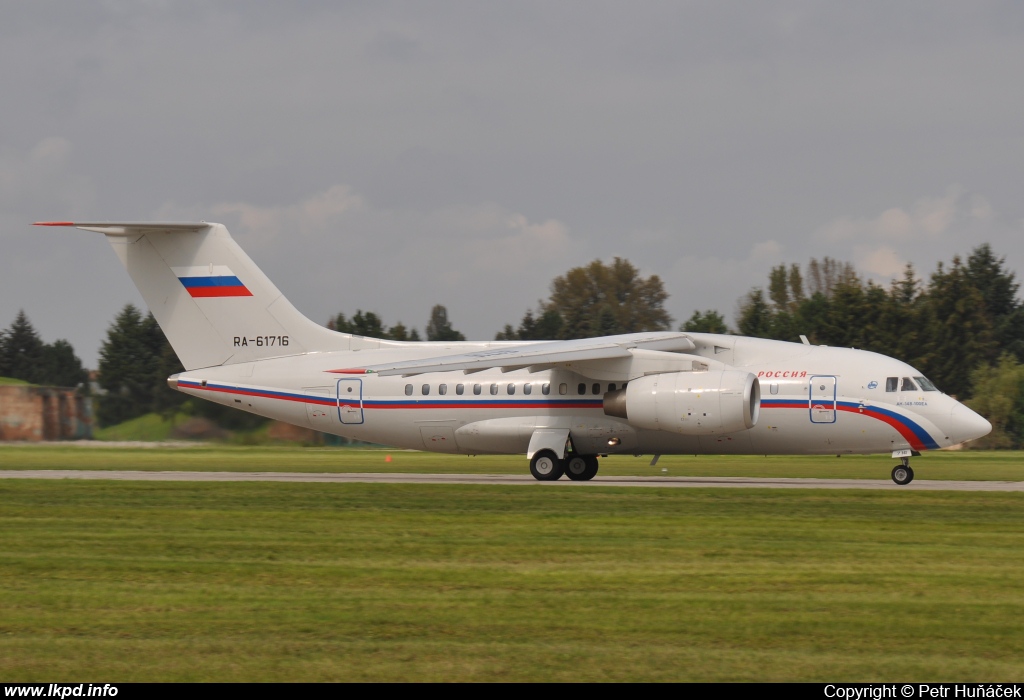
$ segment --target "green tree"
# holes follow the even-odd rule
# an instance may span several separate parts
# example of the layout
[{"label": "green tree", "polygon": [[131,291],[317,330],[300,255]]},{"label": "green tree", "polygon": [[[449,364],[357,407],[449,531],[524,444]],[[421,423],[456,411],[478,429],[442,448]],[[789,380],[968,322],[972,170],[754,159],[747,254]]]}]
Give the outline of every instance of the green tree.
[{"label": "green tree", "polygon": [[929,283],[925,308],[927,328],[927,350],[922,354],[920,367],[944,392],[966,399],[971,393],[971,372],[993,354],[992,327],[984,308],[984,298],[971,282],[959,257],[954,257],[952,266],[947,270],[940,262]]},{"label": "green tree", "polygon": [[496,335],[495,340],[555,340],[561,336],[562,322],[561,316],[558,311],[552,308],[545,310],[542,305],[536,316],[533,311],[527,310],[518,328],[513,328],[511,324],[506,324],[503,330]]},{"label": "green tree", "polygon": [[924,306],[924,298],[912,264],[907,264],[900,279],[894,280],[888,291],[878,324],[878,339],[877,346],[870,349],[902,360],[915,366],[920,366],[922,356],[927,351]]},{"label": "green tree", "polygon": [[44,345],[37,383],[65,387],[82,387],[83,391],[88,391],[88,374],[68,341],[60,339],[51,344]]},{"label": "green tree", "polygon": [[454,330],[449,320],[446,308],[442,305],[437,304],[432,308],[430,317],[426,329],[427,341],[465,341],[465,336],[460,332]]},{"label": "green tree", "polygon": [[989,244],[983,244],[972,251],[965,264],[965,274],[972,286],[977,289],[983,301],[984,309],[992,327],[993,341],[993,349],[1001,353],[1010,352],[1024,361],[1024,308],[1018,298],[1019,285],[1015,279],[1015,274],[1005,268],[1005,257],[997,258]]},{"label": "green tree", "polygon": [[127,304],[115,318],[101,347],[98,370],[98,383],[104,393],[99,397],[97,409],[98,422],[102,426],[113,425],[147,413],[151,402],[153,353],[142,327],[142,315],[134,305]]},{"label": "green tree", "polygon": [[3,343],[0,347],[0,375],[35,383],[40,383],[40,370],[43,360],[45,345],[32,325],[24,311],[20,309],[14,321],[3,336]]},{"label": "green tree", "polygon": [[737,325],[740,335],[753,337],[772,338],[773,313],[771,308],[764,298],[764,291],[758,287],[749,292],[740,303]]},{"label": "green tree", "polygon": [[993,431],[987,436],[971,443],[971,447],[991,449],[1019,449],[1024,446],[1024,366],[1010,353],[1004,353],[996,364],[984,364],[973,371],[971,379],[975,395],[966,404],[991,422]]},{"label": "green tree", "polygon": [[389,335],[379,316],[373,312],[364,312],[358,310],[352,320],[353,333],[365,337],[387,339]]},{"label": "green tree", "polygon": [[542,307],[544,312],[556,312],[562,321],[558,338],[566,339],[592,337],[611,334],[666,330],[670,328],[672,319],[664,308],[664,303],[668,296],[659,277],[655,275],[645,278],[641,277],[638,270],[627,260],[617,257],[608,266],[597,259],[584,267],[575,267],[552,281],[550,298]]},{"label": "green tree", "polygon": [[170,388],[167,383],[167,378],[174,374],[182,372],[184,368],[153,316],[149,314],[144,320],[145,332],[150,338],[150,342],[154,350],[154,356],[152,381],[153,391],[151,410],[158,413],[166,420],[171,419],[181,408],[184,403],[189,400],[187,395]]},{"label": "green tree", "polygon": [[715,310],[710,309],[703,312],[695,310],[689,319],[680,326],[680,331],[725,334],[729,333],[729,330],[722,315]]},{"label": "green tree", "polygon": [[807,280],[809,287],[809,292],[812,296],[818,293],[822,294],[827,298],[831,298],[833,291],[840,283],[849,282],[858,277],[852,264],[836,260],[826,256],[821,262],[812,257],[809,262]]},{"label": "green tree", "polygon": [[863,347],[861,337],[863,320],[866,309],[864,289],[858,278],[854,277],[850,279],[844,279],[834,285],[823,324],[816,329],[823,344],[844,347]]},{"label": "green tree", "polygon": [[339,313],[328,320],[327,328],[344,333],[357,335],[370,338],[389,339],[404,341],[420,341],[418,331],[414,328],[410,330],[400,322],[390,329],[385,326],[379,315],[374,312],[367,312],[357,309],[356,313],[351,319],[347,319],[344,313]]},{"label": "green tree", "polygon": [[791,306],[790,302],[791,298],[790,294],[789,275],[785,264],[772,268],[769,274],[769,297],[778,310],[789,310]]},{"label": "green tree", "polygon": [[354,333],[352,323],[346,318],[344,313],[338,313],[337,315],[329,319],[327,324],[327,328],[341,333],[352,334]]},{"label": "green tree", "polygon": [[803,276],[798,264],[794,263],[790,267],[788,277],[789,295],[791,302],[794,306],[799,306],[805,299]]},{"label": "green tree", "polygon": [[69,387],[81,387],[88,390],[88,374],[68,341],[62,339],[50,344],[43,343],[24,311],[19,311],[15,320],[7,331],[0,331],[0,375],[23,380],[34,384]]},{"label": "green tree", "polygon": [[177,400],[166,385],[167,374],[162,373],[168,369],[180,370],[180,365],[167,358],[166,338],[150,313],[144,317],[136,307],[128,303],[120,312],[109,329],[100,351],[99,372],[99,385],[105,392],[98,399],[97,416],[100,426],[108,426],[158,410],[165,409]]},{"label": "green tree", "polygon": [[500,341],[509,341],[518,340],[517,331],[511,324],[506,324],[501,332],[500,330],[495,336],[495,340]]},{"label": "green tree", "polygon": [[752,290],[739,303],[738,323],[740,334],[794,341],[803,333],[814,343],[868,349],[906,361],[931,377],[941,389],[966,399],[972,394],[972,370],[984,363],[994,365],[1000,354],[1008,352],[1024,362],[1024,306],[1018,298],[1019,283],[987,243],[973,250],[965,263],[955,257],[950,267],[940,264],[924,289],[910,264],[888,289],[861,280],[851,264],[828,258],[810,260],[805,278],[797,264],[773,266],[768,276],[767,297],[763,289]]},{"label": "green tree", "polygon": [[406,328],[406,326],[401,322],[399,322],[389,330],[389,334],[390,338],[397,341],[412,342],[420,341],[420,338],[417,329],[413,328],[411,330]]}]

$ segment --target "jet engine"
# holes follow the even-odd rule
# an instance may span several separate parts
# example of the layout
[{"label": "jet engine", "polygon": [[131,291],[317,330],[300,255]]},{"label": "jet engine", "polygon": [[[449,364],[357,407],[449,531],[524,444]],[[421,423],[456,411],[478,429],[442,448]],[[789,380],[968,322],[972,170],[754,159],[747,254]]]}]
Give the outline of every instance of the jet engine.
[{"label": "jet engine", "polygon": [[719,371],[664,373],[646,376],[630,381],[625,388],[606,393],[604,397],[604,414],[622,418],[637,428],[666,431],[691,435],[708,435],[738,432],[754,427],[758,420],[760,405],[760,390],[758,378],[749,372],[727,370]]}]

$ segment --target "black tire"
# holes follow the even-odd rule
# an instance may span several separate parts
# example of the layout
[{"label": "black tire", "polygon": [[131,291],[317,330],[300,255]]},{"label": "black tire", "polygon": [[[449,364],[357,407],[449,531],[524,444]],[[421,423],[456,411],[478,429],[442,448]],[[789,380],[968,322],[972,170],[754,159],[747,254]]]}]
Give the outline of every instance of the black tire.
[{"label": "black tire", "polygon": [[541,450],[535,454],[530,463],[530,471],[534,478],[541,481],[554,481],[559,479],[563,475],[565,468],[565,464],[563,460],[557,458],[556,454],[550,450]]},{"label": "black tire", "polygon": [[581,455],[571,455],[565,459],[565,474],[570,480],[579,481],[584,480],[584,475],[587,469],[587,462]]},{"label": "black tire", "polygon": [[599,464],[598,457],[595,455],[589,455],[584,457],[587,462],[587,470],[584,475],[583,480],[590,480],[594,478],[598,472]]},{"label": "black tire", "polygon": [[893,468],[891,475],[892,480],[898,485],[906,485],[912,482],[914,477],[914,473],[911,467],[902,465],[898,465]]},{"label": "black tire", "polygon": [[573,455],[565,460],[565,473],[571,480],[580,481],[585,481],[593,479],[598,470],[598,460],[596,456],[592,455]]}]

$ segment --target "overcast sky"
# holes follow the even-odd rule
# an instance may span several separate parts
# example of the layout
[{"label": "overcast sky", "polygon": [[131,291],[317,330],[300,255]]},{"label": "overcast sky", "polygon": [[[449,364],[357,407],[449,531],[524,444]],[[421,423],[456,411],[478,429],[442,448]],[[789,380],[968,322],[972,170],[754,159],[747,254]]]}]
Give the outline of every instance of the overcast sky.
[{"label": "overcast sky", "polygon": [[733,318],[739,296],[764,283],[770,266],[828,255],[853,262],[863,275],[885,283],[910,260],[925,276],[941,261],[988,241],[1019,276],[1024,260],[1024,5],[1018,2],[557,2],[60,2],[0,2],[0,327],[23,308],[47,342],[66,337],[90,368],[113,316],[126,303],[144,303],[100,234],[32,227],[34,220],[220,220],[299,309],[321,324],[337,311],[376,310],[386,321],[424,328],[432,304],[445,304],[454,326],[472,339],[487,339],[547,295],[551,278],[597,258],[627,257],[644,272],[663,277],[676,324],[698,309],[715,308]]}]

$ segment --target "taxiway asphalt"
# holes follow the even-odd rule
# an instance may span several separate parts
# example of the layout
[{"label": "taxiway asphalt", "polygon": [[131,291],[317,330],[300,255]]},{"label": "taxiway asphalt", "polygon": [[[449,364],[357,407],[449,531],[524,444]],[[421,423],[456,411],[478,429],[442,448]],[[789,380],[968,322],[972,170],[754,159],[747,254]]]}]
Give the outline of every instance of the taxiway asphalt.
[{"label": "taxiway asphalt", "polygon": [[967,481],[917,480],[906,486],[898,486],[890,480],[794,478],[652,476],[598,476],[588,482],[576,482],[564,478],[555,482],[540,482],[527,475],[433,474],[398,473],[313,473],[158,471],[50,470],[0,470],[0,479],[19,479],[205,482],[279,482],[314,483],[433,484],[488,485],[581,488],[608,487],[681,488],[767,488],[790,489],[848,489],[930,491],[1024,491],[1024,482],[996,481]]}]

